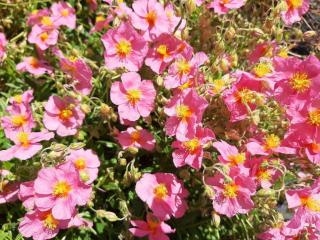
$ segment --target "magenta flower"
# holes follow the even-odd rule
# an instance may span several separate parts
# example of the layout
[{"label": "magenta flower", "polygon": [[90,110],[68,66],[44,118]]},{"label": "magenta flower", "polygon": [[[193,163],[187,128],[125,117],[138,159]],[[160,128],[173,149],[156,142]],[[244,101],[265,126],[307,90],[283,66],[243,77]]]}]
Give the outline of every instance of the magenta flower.
[{"label": "magenta flower", "polygon": [[130,147],[142,148],[148,151],[152,151],[154,148],[156,142],[152,134],[148,131],[144,129],[136,129],[132,127],[130,127],[125,131],[123,131],[118,134],[117,138],[123,149],[128,149],[126,148]]},{"label": "magenta flower", "polygon": [[18,196],[20,201],[22,201],[23,206],[29,210],[30,210],[34,209],[35,205],[34,204],[34,193],[35,195],[34,188],[34,181],[30,181],[26,182],[20,183]]},{"label": "magenta flower", "polygon": [[174,165],[177,167],[181,167],[185,165],[188,165],[196,169],[200,169],[202,164],[203,154],[203,147],[208,143],[215,138],[214,133],[208,128],[203,128],[199,125],[194,132],[191,132],[186,135],[183,140],[181,139],[173,142],[171,147],[176,148],[172,154]]},{"label": "magenta flower", "polygon": [[16,69],[21,72],[28,72],[36,76],[38,76],[42,75],[46,73],[50,74],[52,73],[52,69],[48,64],[46,61],[40,60],[34,57],[25,57],[21,63],[17,64]]},{"label": "magenta flower", "polygon": [[219,14],[219,15],[228,13],[231,9],[237,9],[245,5],[246,1],[244,0],[213,0],[208,6],[208,8],[213,8],[215,13]]},{"label": "magenta flower", "polygon": [[57,96],[51,96],[48,101],[45,105],[45,112],[43,117],[43,121],[44,125],[48,130],[52,131],[56,131],[59,136],[67,136],[76,134],[78,128],[82,125],[85,115],[80,108],[79,103],[76,99],[68,96],[61,98]]},{"label": "magenta flower", "polygon": [[287,8],[287,9],[281,12],[281,17],[285,24],[290,25],[291,25],[296,22],[301,20],[302,16],[309,10],[309,0],[286,0]]},{"label": "magenta flower", "polygon": [[249,62],[250,64],[254,64],[258,62],[262,58],[270,58],[276,55],[277,45],[275,41],[268,41],[261,43],[257,44],[253,50],[248,57]]},{"label": "magenta flower", "polygon": [[118,111],[121,118],[133,121],[139,120],[140,116],[145,117],[149,116],[154,107],[154,102],[156,94],[155,89],[151,80],[145,80],[141,81],[141,78],[139,74],[134,72],[130,72],[122,74],[121,78],[122,82],[114,82],[111,87],[111,92],[110,94],[111,100],[114,104],[118,105]]},{"label": "magenta flower", "polygon": [[105,47],[105,51],[104,56],[105,60],[105,64],[108,69],[114,69],[118,68],[123,67],[131,71],[138,71],[143,64],[144,59],[148,51],[148,47],[146,42],[133,28],[130,24],[126,23],[122,23],[119,27],[115,29],[111,29],[106,33],[102,36],[102,41]]},{"label": "magenta flower", "polygon": [[33,26],[32,30],[28,37],[28,41],[31,43],[36,44],[41,50],[45,50],[51,46],[55,45],[57,43],[58,37],[58,30],[54,29],[49,29],[41,28],[40,26],[36,25],[34,26]]},{"label": "magenta flower", "polygon": [[5,54],[5,50],[7,42],[6,38],[4,34],[0,32],[0,63],[3,59]]},{"label": "magenta flower", "polygon": [[132,5],[134,12],[131,16],[131,22],[133,26],[137,29],[144,31],[144,37],[148,42],[159,36],[163,33],[170,33],[170,25],[166,14],[164,8],[162,4],[155,0],[135,0]]},{"label": "magenta flower", "polygon": [[63,220],[70,219],[74,213],[76,205],[81,206],[85,205],[88,201],[90,197],[92,191],[91,186],[87,185],[80,180],[78,172],[73,166],[72,164],[65,164],[58,167],[43,168],[38,172],[38,176],[34,182],[35,200],[35,204],[38,209],[42,211],[47,211],[51,209],[52,215],[55,219]]},{"label": "magenta flower", "polygon": [[19,183],[15,182],[13,182],[6,178],[12,173],[9,171],[4,169],[0,169],[0,204],[17,201],[18,197],[19,187]]},{"label": "magenta flower", "polygon": [[0,161],[6,161],[10,160],[14,158],[17,158],[21,160],[25,160],[31,158],[42,149],[42,145],[38,142],[49,140],[54,137],[54,134],[45,130],[44,130],[40,132],[18,132],[9,136],[9,139],[14,142],[15,145],[12,146],[8,149],[0,151]]},{"label": "magenta flower", "polygon": [[174,95],[165,107],[164,111],[169,117],[165,124],[165,130],[167,135],[172,136],[176,135],[177,139],[182,139],[189,132],[193,132],[197,124],[201,122],[203,113],[208,105],[207,101],[202,97],[200,97],[194,89],[188,89],[179,94]]},{"label": "magenta flower", "polygon": [[70,150],[69,153],[70,154],[66,157],[67,165],[69,162],[73,164],[75,168],[79,173],[80,179],[87,184],[90,184],[97,178],[98,174],[98,169],[100,165],[100,162],[98,157],[92,150],[88,150],[80,149],[78,150]]},{"label": "magenta flower", "polygon": [[146,219],[146,221],[136,220],[132,220],[130,224],[134,227],[129,229],[129,230],[134,236],[139,237],[143,237],[148,236],[148,240],[169,240],[169,238],[166,234],[174,233],[176,229],[173,229],[167,224],[162,220],[157,217],[153,214],[152,213],[148,213]]},{"label": "magenta flower", "polygon": [[61,1],[57,3],[53,3],[50,9],[52,13],[52,16],[53,20],[57,26],[65,25],[66,26],[71,29],[74,29],[76,26],[76,20],[75,9],[70,6],[69,3]]},{"label": "magenta flower", "polygon": [[231,217],[239,213],[242,214],[248,213],[254,206],[251,196],[255,194],[256,186],[253,179],[250,177],[245,176],[239,173],[239,170],[236,168],[232,168],[227,179],[221,173],[217,173],[215,176],[207,178],[207,184],[211,186],[215,192],[213,199],[213,207],[215,211],[228,217]]},{"label": "magenta flower", "polygon": [[169,173],[159,173],[151,174],[145,173],[142,177],[136,184],[136,192],[139,197],[142,201],[146,203],[156,216],[165,219],[169,218],[170,215],[176,218],[182,217],[187,209],[187,204],[185,199],[188,195],[188,191],[183,187],[183,183],[174,175]]}]

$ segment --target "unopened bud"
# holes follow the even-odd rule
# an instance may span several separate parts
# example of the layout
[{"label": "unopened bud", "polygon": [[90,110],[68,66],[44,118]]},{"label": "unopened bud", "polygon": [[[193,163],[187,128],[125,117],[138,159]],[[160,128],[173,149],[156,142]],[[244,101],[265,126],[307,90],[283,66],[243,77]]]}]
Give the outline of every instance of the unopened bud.
[{"label": "unopened bud", "polygon": [[100,209],[101,210],[97,210],[96,213],[97,217],[104,218],[111,222],[113,222],[121,220],[115,213],[108,211],[107,211]]},{"label": "unopened bud", "polygon": [[131,147],[131,146],[127,148],[126,151],[133,155],[136,155],[138,153],[139,149],[135,147]]},{"label": "unopened bud", "polygon": [[91,111],[91,109],[89,105],[87,104],[81,104],[80,107],[82,111],[86,114],[90,113]]}]

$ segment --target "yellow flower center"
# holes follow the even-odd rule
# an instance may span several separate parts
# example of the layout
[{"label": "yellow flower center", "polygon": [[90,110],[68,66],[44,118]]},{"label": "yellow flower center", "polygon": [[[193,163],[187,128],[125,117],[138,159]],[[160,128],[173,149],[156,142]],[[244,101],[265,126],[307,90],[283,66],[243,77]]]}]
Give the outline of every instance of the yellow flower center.
[{"label": "yellow flower center", "polygon": [[68,109],[64,109],[60,112],[59,117],[62,121],[68,121],[73,115],[73,114],[72,110]]},{"label": "yellow flower center", "polygon": [[279,146],[280,144],[280,138],[274,134],[270,134],[272,135],[268,135],[265,139],[265,143],[264,148],[267,150],[273,149]]},{"label": "yellow flower center", "polygon": [[316,109],[318,110],[310,111],[309,114],[309,122],[313,125],[318,126],[316,127],[320,126],[320,109]]},{"label": "yellow flower center", "polygon": [[33,9],[35,10],[32,10],[31,14],[34,15],[35,15],[40,11],[37,9]]},{"label": "yellow flower center", "polygon": [[34,68],[38,68],[39,66],[39,62],[37,58],[31,57],[29,61],[29,64]]},{"label": "yellow flower center", "polygon": [[168,49],[166,45],[163,44],[159,46],[156,50],[159,55],[161,55],[162,58],[165,58],[170,56],[170,52],[169,54]]},{"label": "yellow flower center", "polygon": [[0,193],[4,193],[8,192],[9,189],[8,186],[9,181],[7,180],[3,180],[1,181],[0,182]]},{"label": "yellow flower center", "polygon": [[312,198],[312,197],[308,196],[310,197],[302,197],[300,198],[301,204],[310,210],[316,212],[320,212],[320,201]]},{"label": "yellow flower center", "polygon": [[271,179],[271,175],[269,171],[267,170],[269,169],[259,169],[256,175],[257,177],[260,181],[263,180],[267,180],[267,181]]},{"label": "yellow flower center", "polygon": [[289,82],[292,88],[299,93],[301,93],[305,91],[310,88],[311,82],[311,81],[308,76],[305,72],[297,72],[290,78]]},{"label": "yellow flower center", "polygon": [[43,25],[48,26],[52,26],[53,24],[53,23],[50,17],[46,16],[44,16],[43,18],[42,16],[41,23]]},{"label": "yellow flower center", "polygon": [[309,146],[314,153],[320,153],[320,144],[318,143],[314,142],[309,145]]},{"label": "yellow flower center", "polygon": [[302,7],[303,4],[303,0],[288,0],[288,3],[287,1],[289,8],[293,8],[294,9]]},{"label": "yellow flower center", "polygon": [[50,230],[54,230],[58,227],[59,223],[59,221],[53,217],[51,213],[50,213],[46,215],[45,215],[42,221],[44,227],[45,227]]},{"label": "yellow flower center", "polygon": [[79,59],[75,56],[70,56],[68,57],[69,61],[71,61],[73,63],[77,61]]},{"label": "yellow flower center", "polygon": [[213,88],[212,86],[211,91],[215,94],[216,94],[220,93],[225,85],[225,82],[221,79],[216,79],[213,83]]},{"label": "yellow flower center", "polygon": [[53,195],[59,198],[66,198],[69,194],[70,190],[71,192],[71,187],[69,183],[67,181],[63,180],[61,181],[59,181],[54,185],[53,190]]},{"label": "yellow flower center", "polygon": [[61,14],[63,17],[67,17],[69,14],[69,10],[67,9],[63,9],[62,11],[61,9]]},{"label": "yellow flower center", "polygon": [[191,109],[187,106],[182,104],[176,107],[176,113],[177,117],[184,121],[187,121],[190,116],[191,118],[192,113]]},{"label": "yellow flower center", "polygon": [[282,58],[288,58],[288,49],[284,48],[281,48],[277,55]]},{"label": "yellow flower center", "polygon": [[192,80],[194,79],[191,79],[189,80],[177,88],[180,88],[178,89],[183,90],[191,87],[192,85]]},{"label": "yellow flower center", "polygon": [[229,183],[231,184],[226,184],[224,185],[224,189],[223,193],[225,197],[229,198],[233,198],[237,197],[238,189],[239,187],[234,183]]},{"label": "yellow flower center", "polygon": [[130,42],[125,39],[121,39],[116,45],[117,54],[121,57],[126,57],[130,54],[132,50],[132,46]]},{"label": "yellow flower center", "polygon": [[177,62],[178,73],[181,75],[188,74],[190,72],[191,68],[190,64],[184,59],[181,60]]},{"label": "yellow flower center", "polygon": [[26,117],[22,115],[13,115],[11,119],[12,124],[17,127],[20,127],[24,125],[27,121]]},{"label": "yellow flower center", "polygon": [[231,1],[229,0],[220,0],[220,3],[223,4],[227,4]]},{"label": "yellow flower center", "polygon": [[245,153],[238,153],[240,154],[230,155],[228,156],[229,162],[230,160],[230,165],[232,166],[236,166],[242,164],[243,164],[246,159]]},{"label": "yellow flower center", "polygon": [[133,131],[130,135],[130,136],[132,140],[132,141],[136,142],[140,140],[141,136],[140,131]]},{"label": "yellow flower center", "polygon": [[96,22],[101,22],[105,20],[105,17],[101,15],[100,15],[96,17]]},{"label": "yellow flower center", "polygon": [[253,71],[256,76],[260,78],[263,77],[272,72],[272,71],[271,67],[269,63],[262,63],[264,62],[260,63],[256,66],[254,67]]},{"label": "yellow flower center", "polygon": [[155,11],[151,11],[145,16],[147,17],[145,17],[149,25],[152,27],[155,25],[157,19],[157,15]]},{"label": "yellow flower center", "polygon": [[22,95],[17,95],[13,97],[14,101],[18,103],[19,104],[21,104],[23,100],[22,97]]},{"label": "yellow flower center", "polygon": [[141,90],[137,89],[130,89],[132,90],[128,90],[127,93],[127,98],[130,104],[134,106],[139,100],[140,102],[141,96]]},{"label": "yellow flower center", "polygon": [[43,40],[43,42],[47,40],[49,36],[47,32],[44,32],[40,34],[40,38],[42,42]]},{"label": "yellow flower center", "polygon": [[17,134],[17,138],[20,144],[24,147],[28,147],[30,144],[29,138],[29,134],[25,132],[20,132]]},{"label": "yellow flower center", "polygon": [[235,95],[235,96],[237,100],[238,101],[244,104],[251,103],[253,102],[255,98],[255,94],[254,91],[252,91],[246,88],[244,88],[241,90],[236,92]]},{"label": "yellow flower center", "polygon": [[183,141],[183,146],[192,154],[196,152],[200,146],[200,142],[198,138],[192,138],[194,139],[184,142]]},{"label": "yellow flower center", "polygon": [[78,170],[82,170],[86,168],[86,163],[85,159],[81,158],[80,158],[76,160],[75,160],[74,164],[75,166]]},{"label": "yellow flower center", "polygon": [[161,184],[157,185],[154,189],[154,193],[156,198],[161,199],[165,198],[167,196],[168,192],[167,188],[165,184]]}]

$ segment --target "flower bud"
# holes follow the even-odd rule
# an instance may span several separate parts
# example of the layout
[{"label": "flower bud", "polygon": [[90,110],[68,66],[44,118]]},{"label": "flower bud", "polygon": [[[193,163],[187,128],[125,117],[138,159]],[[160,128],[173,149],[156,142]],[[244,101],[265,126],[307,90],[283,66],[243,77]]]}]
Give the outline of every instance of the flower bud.
[{"label": "flower bud", "polygon": [[133,155],[136,155],[138,153],[139,149],[135,147],[131,147],[131,146],[127,148],[126,151]]},{"label": "flower bud", "polygon": [[82,111],[86,114],[90,113],[91,111],[91,109],[89,105],[87,104],[81,104],[80,107]]},{"label": "flower bud", "polygon": [[102,218],[104,218],[111,222],[113,222],[121,220],[116,214],[110,211],[107,211],[100,209],[96,211],[96,213],[97,217]]},{"label": "flower bud", "polygon": [[121,166],[126,166],[127,164],[127,160],[125,158],[122,158],[118,159],[118,164]]},{"label": "flower bud", "polygon": [[87,182],[89,179],[90,178],[88,174],[85,170],[81,170],[83,171],[80,171],[80,178],[83,182]]}]

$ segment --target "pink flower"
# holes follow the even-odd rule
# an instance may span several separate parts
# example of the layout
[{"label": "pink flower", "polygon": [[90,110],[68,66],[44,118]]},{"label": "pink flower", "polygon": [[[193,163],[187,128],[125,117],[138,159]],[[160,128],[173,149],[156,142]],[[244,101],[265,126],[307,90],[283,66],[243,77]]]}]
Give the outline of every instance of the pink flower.
[{"label": "pink flower", "polygon": [[34,181],[27,181],[29,182],[24,182],[20,184],[18,197],[22,202],[23,206],[29,210],[35,209],[34,208],[34,193],[35,195],[34,188]]},{"label": "pink flower", "polygon": [[[181,19],[181,17],[177,16],[176,17],[175,10],[173,4],[169,3],[167,3],[165,7],[165,13],[168,19],[169,23],[169,32],[172,33],[173,33],[176,27],[180,24],[178,28],[178,30],[182,30],[184,29],[186,25],[186,21],[185,19]],[[181,24],[180,22],[181,20]]]},{"label": "pink flower", "polygon": [[31,102],[33,99],[33,90],[28,90],[21,94],[19,94],[14,96],[9,99],[9,103],[13,105],[19,105],[24,104],[22,105],[28,106]]},{"label": "pink flower", "polygon": [[100,162],[98,157],[92,150],[88,150],[80,149],[78,150],[71,150],[70,149],[69,154],[66,158],[66,162],[71,162],[79,173],[80,179],[87,184],[90,184],[97,178],[98,174],[98,169],[100,165]]},{"label": "pink flower", "polygon": [[263,240],[287,240],[286,236],[281,232],[282,228],[283,227],[274,227],[276,228],[271,228],[264,232],[257,235],[257,238]]},{"label": "pink flower", "polygon": [[37,25],[36,25],[34,26],[33,26],[32,30],[28,37],[28,41],[37,45],[41,50],[45,50],[51,46],[55,45],[57,43],[58,37],[58,30],[54,29],[47,29],[47,30]]},{"label": "pink flower", "polygon": [[117,137],[118,140],[121,145],[125,150],[129,147],[131,147],[142,148],[148,151],[152,151],[154,148],[156,142],[152,134],[148,131],[144,129],[141,129],[130,127],[125,131],[122,131]]},{"label": "pink flower", "polygon": [[195,131],[190,133],[185,136],[183,140],[181,139],[172,143],[172,147],[176,149],[174,151],[172,154],[174,165],[177,167],[181,167],[185,165],[188,165],[196,169],[200,169],[201,167],[203,155],[203,148],[207,143],[215,138],[214,133],[208,128],[203,128],[200,126],[198,126]]},{"label": "pink flower", "polygon": [[137,29],[144,31],[144,38],[148,41],[150,41],[156,37],[160,36],[161,33],[170,33],[170,25],[166,14],[164,8],[162,4],[155,0],[135,0],[132,5],[134,12],[131,17],[132,18],[131,22],[133,26]]},{"label": "pink flower", "polygon": [[39,76],[46,73],[51,74],[52,72],[52,68],[48,65],[46,61],[40,60],[34,57],[25,57],[22,62],[17,65],[16,68],[18,71],[23,72],[28,72],[36,76]]},{"label": "pink flower", "polygon": [[309,10],[309,0],[286,0],[287,5],[287,9],[281,12],[281,17],[285,24],[290,25],[291,25],[296,22],[301,20],[302,16]]},{"label": "pink flower", "polygon": [[274,41],[268,41],[261,43],[257,44],[253,50],[250,54],[248,58],[250,64],[254,64],[258,62],[259,62],[260,58],[270,58],[274,56],[276,52],[277,46],[276,42]]},{"label": "pink flower", "polygon": [[132,220],[130,224],[134,227],[129,229],[129,230],[133,235],[137,237],[141,237],[148,236],[148,240],[169,240],[169,238],[166,234],[174,233],[176,229],[173,229],[167,224],[162,220],[157,217],[153,214],[152,213],[148,213],[146,219],[146,221],[136,220]]},{"label": "pink flower", "polygon": [[207,101],[202,97],[200,97],[194,89],[188,89],[179,94],[174,95],[165,107],[164,111],[169,117],[165,124],[165,130],[167,135],[172,136],[176,135],[177,139],[182,139],[189,132],[193,132],[197,124],[201,122],[203,113],[208,105]]},{"label": "pink flower", "polygon": [[55,24],[59,26],[64,25],[70,28],[70,29],[74,29],[76,26],[76,20],[75,9],[70,6],[69,3],[61,1],[57,3],[53,3],[51,7],[52,17],[55,23]]},{"label": "pink flower", "polygon": [[208,6],[208,8],[213,8],[215,13],[219,14],[219,15],[228,13],[231,9],[237,9],[245,5],[246,1],[244,0],[213,0]]},{"label": "pink flower", "polygon": [[90,33],[99,32],[103,30],[103,29],[108,27],[110,23],[114,18],[115,17],[111,14],[109,14],[106,18],[102,15],[98,15],[95,20],[95,25],[90,31]]},{"label": "pink flower", "polygon": [[84,95],[89,95],[92,89],[92,72],[91,68],[87,65],[83,59],[77,58],[66,58],[62,56],[61,55],[60,61],[60,65],[62,70],[71,77],[74,81],[72,84],[73,85],[75,90]]},{"label": "pink flower", "polygon": [[104,56],[105,60],[105,64],[108,68],[112,70],[117,68],[124,67],[130,71],[138,71],[143,64],[144,58],[148,51],[148,47],[146,41],[134,30],[132,26],[127,23],[122,23],[119,27],[115,29],[111,29],[106,33],[102,36],[102,41],[105,47],[105,51]]},{"label": "pink flower", "polygon": [[46,8],[38,10],[36,9],[31,12],[28,17],[27,24],[30,26],[37,25],[41,25],[41,21],[48,18],[44,18],[44,17],[48,17],[50,16],[50,12],[49,9]]},{"label": "pink flower", "polygon": [[86,2],[89,6],[90,11],[94,11],[93,12],[97,10],[98,6],[98,4],[96,0],[86,0]]},{"label": "pink flower", "polygon": [[0,32],[0,63],[3,59],[5,54],[5,50],[7,43],[7,42],[6,38],[4,34]]},{"label": "pink flower", "polygon": [[52,131],[56,131],[59,136],[67,136],[76,134],[78,128],[82,125],[85,115],[80,108],[79,103],[76,99],[68,96],[61,98],[57,96],[51,96],[45,106],[45,112],[43,117],[43,121],[44,125],[47,129]]},{"label": "pink flower", "polygon": [[49,140],[54,137],[54,134],[45,130],[44,130],[40,132],[18,132],[9,136],[9,139],[13,141],[15,145],[11,146],[9,149],[0,151],[0,161],[6,161],[10,160],[14,158],[17,158],[21,160],[25,160],[30,158],[32,157],[38,152],[42,149],[42,145],[38,142],[42,141]]},{"label": "pink flower", "polygon": [[19,183],[10,181],[10,177],[11,173],[10,171],[4,169],[0,169],[0,204],[6,203],[9,202],[13,202],[17,200],[18,198],[19,187]]},{"label": "pink flower", "polygon": [[72,163],[61,165],[55,168],[51,167],[49,168],[43,168],[38,172],[38,176],[34,182],[35,200],[35,204],[38,209],[42,211],[47,211],[51,209],[52,215],[55,219],[60,219],[65,220],[71,218],[74,212],[77,205],[81,206],[85,205],[88,201],[90,197],[92,191],[91,186],[87,185],[80,180],[78,172],[74,167]]},{"label": "pink flower", "polygon": [[136,192],[140,199],[147,204],[149,208],[153,211],[156,216],[165,219],[169,218],[171,216],[178,218],[183,216],[187,208],[187,204],[185,199],[188,195],[188,191],[183,187],[183,183],[174,175],[169,173],[159,173],[151,174],[145,173],[142,177],[136,184]]},{"label": "pink flower", "polygon": [[132,121],[136,121],[141,117],[139,116],[145,117],[149,116],[154,107],[154,101],[156,94],[155,89],[151,80],[145,80],[141,81],[141,78],[139,74],[134,72],[130,72],[122,74],[121,78],[122,82],[114,82],[111,87],[111,92],[110,94],[111,100],[114,104],[118,105],[118,110],[120,117]]},{"label": "pink flower", "polygon": [[310,141],[306,140],[307,143],[304,149],[305,154],[310,161],[314,164],[320,164],[320,143],[315,141]]},{"label": "pink flower", "polygon": [[251,196],[254,195],[256,188],[255,184],[252,178],[240,174],[238,168],[233,168],[230,172],[228,178],[225,178],[221,173],[217,173],[215,176],[207,178],[207,183],[212,187],[215,192],[213,199],[213,207],[215,211],[226,216],[231,217],[239,213],[242,214],[248,213],[254,206]]}]

